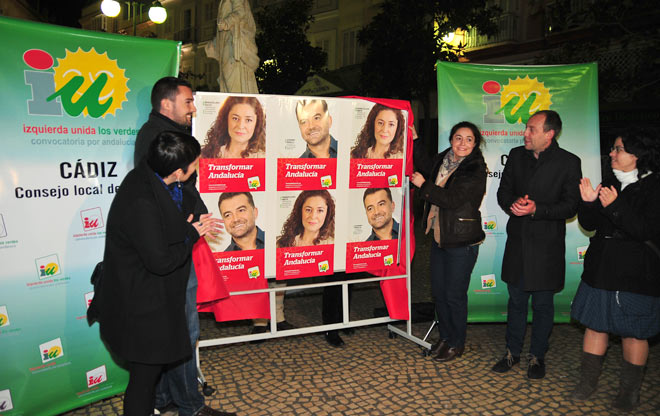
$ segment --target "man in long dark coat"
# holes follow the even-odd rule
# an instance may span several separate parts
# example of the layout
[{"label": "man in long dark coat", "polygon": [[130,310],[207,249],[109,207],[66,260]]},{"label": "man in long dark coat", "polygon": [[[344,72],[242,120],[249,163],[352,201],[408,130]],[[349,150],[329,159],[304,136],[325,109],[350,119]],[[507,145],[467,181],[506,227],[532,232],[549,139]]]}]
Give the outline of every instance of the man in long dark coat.
[{"label": "man in long dark coat", "polygon": [[559,147],[556,140],[561,131],[562,123],[558,114],[551,110],[544,110],[536,113],[528,120],[524,134],[524,145],[510,150],[497,194],[499,206],[510,215],[507,225],[507,238],[502,267],[502,280],[506,282],[509,294],[506,337],[507,353],[493,368],[494,372],[505,373],[520,361],[527,321],[528,302],[531,295],[533,312],[532,333],[527,374],[532,380],[545,377],[545,357],[553,324],[554,312],[553,295],[563,289],[565,277],[565,248],[566,220],[575,216],[580,197],[578,185],[581,178],[580,158]]},{"label": "man in long dark coat", "polygon": [[[193,355],[176,365],[168,368],[162,375],[156,391],[156,408],[165,409],[172,405],[177,406],[179,415],[221,415],[230,413],[220,412],[205,405],[204,397],[199,390],[196,351],[196,343],[200,334],[199,319],[196,306],[197,294],[197,276],[192,266],[186,290],[186,315],[190,339],[193,349]],[[173,77],[163,77],[155,83],[151,93],[152,110],[147,121],[140,129],[136,139],[133,163],[137,166],[145,155],[152,141],[163,131],[178,131],[190,134],[193,114],[196,110],[191,86],[187,81]],[[196,173],[183,185],[196,199],[195,210],[198,215],[208,212],[195,186]]]}]

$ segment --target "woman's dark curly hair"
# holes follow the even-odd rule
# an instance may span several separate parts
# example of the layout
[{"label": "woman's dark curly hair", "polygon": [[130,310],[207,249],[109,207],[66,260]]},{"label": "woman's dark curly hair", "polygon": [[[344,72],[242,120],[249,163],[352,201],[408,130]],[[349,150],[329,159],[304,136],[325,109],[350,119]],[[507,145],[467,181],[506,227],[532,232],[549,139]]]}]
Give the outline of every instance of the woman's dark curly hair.
[{"label": "woman's dark curly hair", "polygon": [[391,142],[388,150],[383,157],[388,158],[390,155],[402,152],[404,144],[403,142],[404,130],[406,127],[404,117],[402,111],[398,109],[391,108],[381,104],[376,104],[371,110],[363,127],[357,138],[354,146],[352,147],[350,157],[356,159],[362,159],[366,157],[369,148],[375,145],[376,141],[375,136],[375,121],[377,116],[381,111],[388,110],[395,113],[397,120],[397,127],[394,139]]},{"label": "woman's dark curly hair", "polygon": [[221,147],[230,143],[231,139],[228,133],[228,116],[231,109],[237,104],[249,104],[254,110],[257,118],[253,135],[250,139],[247,147],[241,154],[242,157],[248,157],[251,153],[265,152],[265,140],[266,124],[265,115],[261,103],[254,97],[246,97],[228,96],[219,111],[216,119],[207,133],[205,143],[202,148],[201,158],[217,158]]},{"label": "woman's dark curly hair", "polygon": [[638,127],[628,129],[615,137],[621,137],[625,151],[637,157],[636,166],[638,170],[638,178],[650,171],[656,173],[660,173],[660,136],[658,131],[649,127]]},{"label": "woman's dark curly hair", "polygon": [[333,198],[327,190],[307,190],[300,193],[289,216],[283,225],[281,234],[276,238],[276,244],[277,248],[294,246],[295,237],[303,234],[304,230],[302,222],[302,216],[303,206],[308,198],[318,196],[324,198],[327,206],[327,210],[325,220],[323,225],[319,231],[319,234],[313,243],[315,245],[322,241],[330,238],[334,239],[335,217],[335,204]]}]

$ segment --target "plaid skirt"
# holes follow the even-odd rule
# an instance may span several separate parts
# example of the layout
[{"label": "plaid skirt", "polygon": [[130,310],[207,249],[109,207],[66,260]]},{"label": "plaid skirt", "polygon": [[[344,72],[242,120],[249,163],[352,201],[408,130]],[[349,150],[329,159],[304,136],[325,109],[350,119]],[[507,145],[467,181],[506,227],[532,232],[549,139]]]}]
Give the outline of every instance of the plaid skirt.
[{"label": "plaid skirt", "polygon": [[571,317],[592,330],[618,335],[622,337],[631,337],[639,339],[648,339],[660,332],[660,297],[649,296],[623,291],[611,291],[594,288],[582,281],[581,281],[571,307]]}]

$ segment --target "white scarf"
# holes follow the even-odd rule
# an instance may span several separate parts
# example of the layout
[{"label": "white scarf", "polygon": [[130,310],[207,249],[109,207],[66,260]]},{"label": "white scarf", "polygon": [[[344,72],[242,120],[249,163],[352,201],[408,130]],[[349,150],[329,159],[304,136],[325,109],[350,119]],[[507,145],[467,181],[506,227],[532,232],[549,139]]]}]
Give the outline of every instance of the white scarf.
[{"label": "white scarf", "polygon": [[638,168],[631,171],[625,172],[617,169],[613,169],[614,174],[621,184],[621,189],[622,191],[629,185],[638,181]]}]

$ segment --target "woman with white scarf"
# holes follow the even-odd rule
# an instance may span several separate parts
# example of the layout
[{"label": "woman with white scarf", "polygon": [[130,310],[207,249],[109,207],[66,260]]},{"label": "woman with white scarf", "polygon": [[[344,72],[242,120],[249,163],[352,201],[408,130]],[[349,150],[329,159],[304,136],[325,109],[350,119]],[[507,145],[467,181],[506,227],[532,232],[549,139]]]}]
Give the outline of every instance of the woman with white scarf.
[{"label": "woman with white scarf", "polygon": [[411,182],[420,189],[420,197],[425,200],[424,223],[427,234],[432,232],[433,238],[430,261],[432,289],[440,338],[430,350],[436,361],[447,362],[461,356],[464,352],[467,327],[467,295],[471,274],[478,255],[479,246],[486,236],[481,227],[481,214],[479,210],[486,188],[487,168],[480,147],[483,140],[478,127],[472,123],[464,121],[452,126],[449,137],[451,147],[430,158],[424,147],[416,144],[414,154],[415,166],[423,173],[415,172],[411,177]]},{"label": "woman with white scarf", "polygon": [[657,135],[647,130],[630,130],[616,139],[609,155],[611,168],[604,172],[603,183],[593,187],[589,178],[582,178],[580,185],[582,201],[578,210],[578,221],[586,231],[595,231],[585,257],[582,279],[572,305],[571,317],[586,326],[584,337],[580,381],[571,394],[574,399],[585,400],[595,391],[607,349],[610,334],[621,336],[623,353],[618,394],[611,406],[626,411],[632,410],[639,402],[640,388],[649,350],[648,339],[660,331],[660,239],[660,147]]}]

